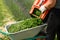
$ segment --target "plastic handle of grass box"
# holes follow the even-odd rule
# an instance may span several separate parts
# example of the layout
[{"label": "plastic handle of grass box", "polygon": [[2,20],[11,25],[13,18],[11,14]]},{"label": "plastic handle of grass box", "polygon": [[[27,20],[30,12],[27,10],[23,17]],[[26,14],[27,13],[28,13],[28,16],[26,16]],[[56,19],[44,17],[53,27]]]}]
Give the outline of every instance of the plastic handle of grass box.
[{"label": "plastic handle of grass box", "polygon": [[2,30],[0,30],[0,34],[1,33],[4,35],[10,35],[6,32],[2,32]]},{"label": "plastic handle of grass box", "polygon": [[46,10],[45,12],[40,15],[40,17],[43,21],[44,20],[49,11],[50,10]]},{"label": "plastic handle of grass box", "polygon": [[[40,15],[40,17],[43,21],[44,20],[49,11],[50,10],[46,10],[45,12]],[[49,0],[45,0],[42,4],[43,5]]]}]

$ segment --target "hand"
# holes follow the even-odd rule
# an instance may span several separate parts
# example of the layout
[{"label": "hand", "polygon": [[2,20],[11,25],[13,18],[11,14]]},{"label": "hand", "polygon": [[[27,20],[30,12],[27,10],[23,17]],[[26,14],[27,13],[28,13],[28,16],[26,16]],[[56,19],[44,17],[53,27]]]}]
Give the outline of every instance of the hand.
[{"label": "hand", "polygon": [[46,10],[48,9],[43,5],[41,6],[35,5],[35,8],[39,9],[41,12],[42,13]]},{"label": "hand", "polygon": [[47,10],[45,6],[43,4],[39,9],[41,12],[42,13]]}]

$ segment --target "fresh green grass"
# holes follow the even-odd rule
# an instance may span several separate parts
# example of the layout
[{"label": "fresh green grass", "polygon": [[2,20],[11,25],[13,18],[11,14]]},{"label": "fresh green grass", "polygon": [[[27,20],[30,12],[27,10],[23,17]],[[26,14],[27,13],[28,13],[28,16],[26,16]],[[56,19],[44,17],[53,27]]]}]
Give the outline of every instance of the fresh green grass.
[{"label": "fresh green grass", "polygon": [[[33,18],[29,18],[31,19],[27,19],[15,24],[13,24],[9,27],[8,32],[13,33],[26,29],[32,28],[40,25],[43,23],[41,19]],[[13,28],[14,28],[14,29],[13,30]]]}]

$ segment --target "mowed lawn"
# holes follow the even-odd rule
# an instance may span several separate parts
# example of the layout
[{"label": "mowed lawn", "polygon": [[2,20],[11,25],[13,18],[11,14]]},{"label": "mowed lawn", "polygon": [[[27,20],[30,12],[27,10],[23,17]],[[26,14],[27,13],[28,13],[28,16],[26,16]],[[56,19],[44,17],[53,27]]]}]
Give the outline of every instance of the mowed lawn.
[{"label": "mowed lawn", "polygon": [[3,24],[9,21],[14,20],[12,13],[9,9],[8,6],[7,7],[3,1],[5,0],[0,0],[0,26],[5,25]]}]

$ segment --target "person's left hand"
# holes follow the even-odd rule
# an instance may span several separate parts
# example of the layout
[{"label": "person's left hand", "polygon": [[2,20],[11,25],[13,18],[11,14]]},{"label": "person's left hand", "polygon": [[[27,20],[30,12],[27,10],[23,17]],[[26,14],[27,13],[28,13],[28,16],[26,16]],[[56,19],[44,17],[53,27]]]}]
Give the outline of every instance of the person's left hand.
[{"label": "person's left hand", "polygon": [[45,6],[43,4],[39,9],[41,12],[42,13],[47,10]]}]

